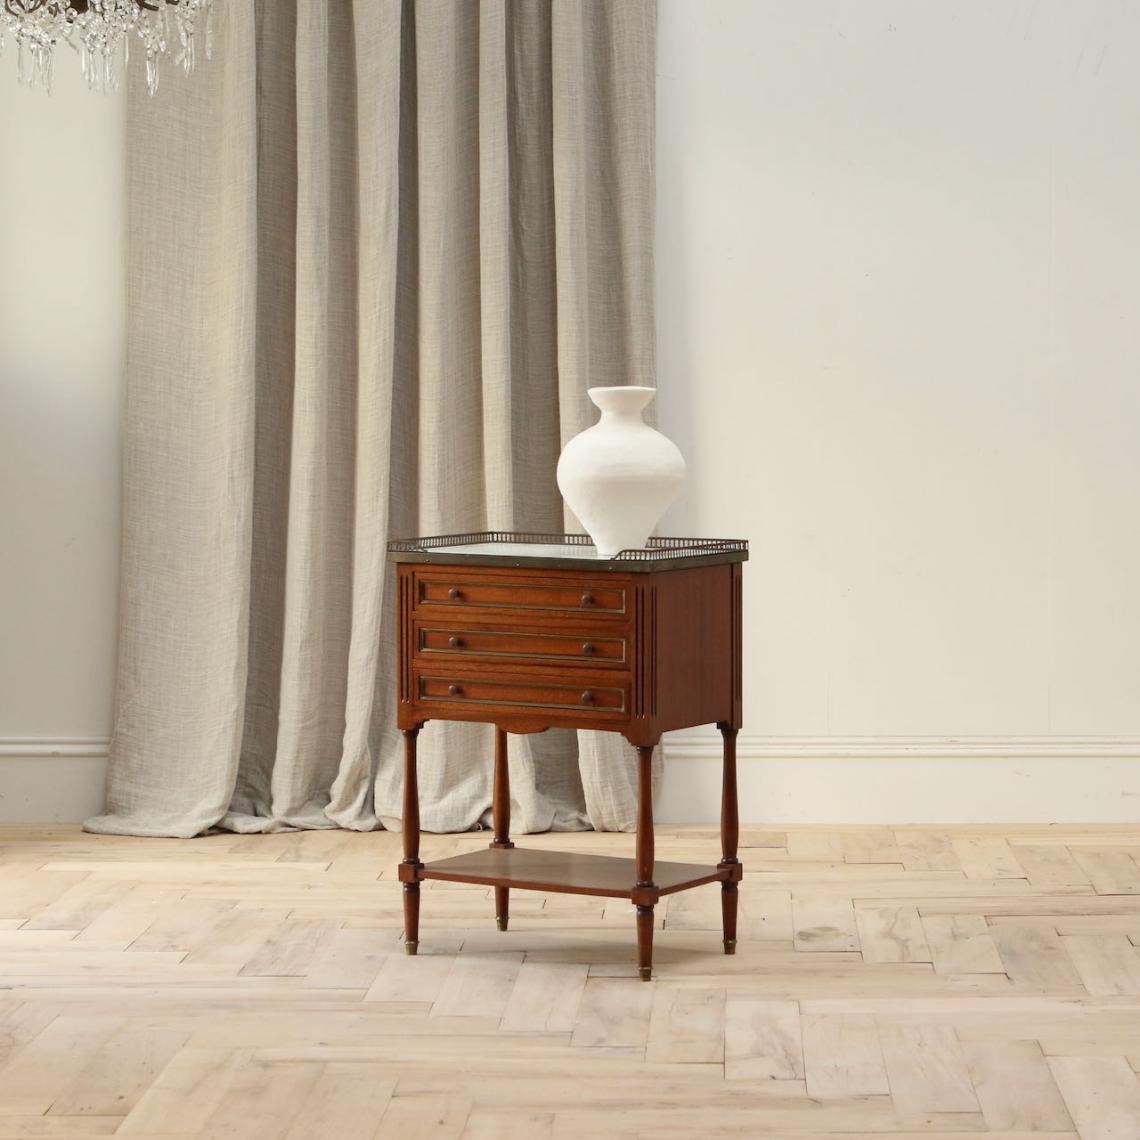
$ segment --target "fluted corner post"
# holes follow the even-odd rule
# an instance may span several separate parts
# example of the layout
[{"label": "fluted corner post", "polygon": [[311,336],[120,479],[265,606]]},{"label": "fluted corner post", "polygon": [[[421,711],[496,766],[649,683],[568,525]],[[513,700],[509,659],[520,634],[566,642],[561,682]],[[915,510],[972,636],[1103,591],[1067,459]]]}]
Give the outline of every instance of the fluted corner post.
[{"label": "fluted corner post", "polygon": [[401,878],[403,882],[405,952],[414,956],[418,948],[420,889],[418,874],[423,865],[419,858],[420,826],[417,763],[417,739],[421,725],[403,731],[405,750],[403,807],[403,847],[404,857],[401,867]]},{"label": "fluted corner post", "polygon": [[722,916],[724,953],[729,956],[735,953],[737,941],[738,884],[740,869],[738,857],[739,829],[736,763],[736,741],[738,729],[725,723],[719,723],[718,727],[722,735],[723,757],[721,825],[722,859],[719,865],[721,869],[731,869],[734,878],[722,882]]},{"label": "fluted corner post", "polygon": [[637,910],[638,962],[641,981],[651,981],[654,919],[654,904],[658,895],[654,877],[655,844],[652,797],[652,759],[655,745],[637,746],[638,762],[638,808],[636,846],[636,883],[634,897]]},{"label": "fluted corner post", "polygon": [[[494,838],[489,847],[496,849],[512,849],[514,845],[509,836],[511,815],[508,744],[508,733],[503,729],[496,726],[492,816],[493,814]],[[494,888],[496,923],[499,931],[508,930],[509,914],[509,887],[498,886]]]}]

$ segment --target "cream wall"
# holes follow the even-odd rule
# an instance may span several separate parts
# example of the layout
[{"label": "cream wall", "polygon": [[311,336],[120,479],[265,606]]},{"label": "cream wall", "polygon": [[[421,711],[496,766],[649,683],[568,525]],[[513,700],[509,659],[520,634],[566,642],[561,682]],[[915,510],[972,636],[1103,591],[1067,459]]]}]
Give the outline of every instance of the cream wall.
[{"label": "cream wall", "polygon": [[123,352],[124,235],[123,102],[87,93],[75,57],[62,49],[52,97],[18,86],[12,45],[0,60],[0,820],[78,819],[101,806],[105,740],[109,732],[119,536],[119,413]]},{"label": "cream wall", "polygon": [[[982,3],[660,0],[658,166],[661,423],[688,455],[693,481],[668,531],[748,536],[746,726],[741,738],[742,816],[753,821],[1135,819],[1140,809],[1140,207],[1140,10],[1105,0]],[[60,58],[53,98],[17,88],[11,55],[0,59],[0,819],[80,818],[101,806],[102,744],[109,727],[118,532],[118,414],[122,355],[123,103],[86,94],[70,56]],[[717,815],[714,743],[698,732],[670,741],[660,817],[709,821]]]},{"label": "cream wall", "polygon": [[[688,455],[693,481],[668,530],[749,537],[754,558],[746,570],[746,727],[741,740],[745,816],[755,819],[1136,818],[1140,810],[1140,58],[1140,8],[1105,0],[1018,2],[659,0],[658,250],[660,423]],[[708,737],[700,735],[673,749],[662,812],[672,818],[708,817],[716,803]]]}]

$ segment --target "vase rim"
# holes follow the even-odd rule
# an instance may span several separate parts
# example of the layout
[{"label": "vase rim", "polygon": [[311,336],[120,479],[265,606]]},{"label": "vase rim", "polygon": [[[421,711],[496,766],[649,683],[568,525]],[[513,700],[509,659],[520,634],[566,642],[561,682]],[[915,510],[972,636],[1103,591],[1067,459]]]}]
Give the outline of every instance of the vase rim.
[{"label": "vase rim", "polygon": [[589,399],[604,413],[615,413],[621,415],[629,415],[640,413],[650,402],[656,394],[656,388],[628,385],[596,387],[588,389]]}]

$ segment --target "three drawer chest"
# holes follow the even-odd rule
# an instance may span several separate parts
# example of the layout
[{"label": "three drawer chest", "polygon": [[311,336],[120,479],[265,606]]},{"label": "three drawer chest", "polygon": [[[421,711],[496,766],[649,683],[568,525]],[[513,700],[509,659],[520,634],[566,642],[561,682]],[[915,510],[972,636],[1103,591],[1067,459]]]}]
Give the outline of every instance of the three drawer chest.
[{"label": "three drawer chest", "polygon": [[[586,536],[483,533],[412,539],[389,544],[389,558],[398,564],[398,723],[405,741],[402,881],[407,953],[417,953],[421,881],[433,879],[493,886],[498,928],[507,929],[511,888],[625,898],[635,905],[639,975],[651,979],[654,906],[665,895],[703,884],[721,883],[724,953],[735,952],[739,863],[735,741],[741,722],[741,586],[747,543],[725,540],[654,538],[647,548],[600,561]],[[541,732],[550,727],[618,732],[636,749],[638,773],[637,832],[633,859],[517,848],[511,840],[507,734]],[[416,748],[418,732],[431,720],[477,721],[495,725],[493,836],[489,849],[424,864],[421,859]],[[721,859],[707,865],[655,861],[651,758],[663,732],[714,723],[723,737]]]}]

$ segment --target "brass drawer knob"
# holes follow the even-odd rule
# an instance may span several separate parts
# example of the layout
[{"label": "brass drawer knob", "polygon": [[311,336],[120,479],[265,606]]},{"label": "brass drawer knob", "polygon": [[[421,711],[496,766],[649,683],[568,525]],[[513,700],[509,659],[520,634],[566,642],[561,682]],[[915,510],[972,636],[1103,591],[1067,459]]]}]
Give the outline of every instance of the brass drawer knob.
[{"label": "brass drawer knob", "polygon": [[462,596],[461,592],[458,587],[452,587],[448,589],[447,594],[448,598],[455,600],[460,599]]},{"label": "brass drawer knob", "polygon": [[462,695],[462,687],[457,684],[450,684],[448,687],[448,694],[452,696],[457,696]]},{"label": "brass drawer knob", "polygon": [[581,650],[582,654],[587,655],[593,654],[595,651],[595,647],[591,642],[587,642],[582,645]]},{"label": "brass drawer knob", "polygon": [[584,593],[581,597],[581,606],[592,606],[595,600],[592,594],[588,593]]},{"label": "brass drawer knob", "polygon": [[592,703],[594,699],[593,695],[590,691],[586,691],[581,694],[581,702],[584,706]]},{"label": "brass drawer knob", "polygon": [[454,648],[462,648],[464,645],[463,639],[457,636],[451,636],[448,640],[449,647]]}]

